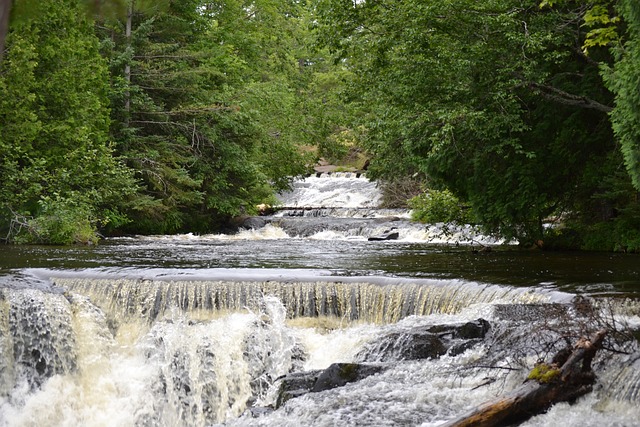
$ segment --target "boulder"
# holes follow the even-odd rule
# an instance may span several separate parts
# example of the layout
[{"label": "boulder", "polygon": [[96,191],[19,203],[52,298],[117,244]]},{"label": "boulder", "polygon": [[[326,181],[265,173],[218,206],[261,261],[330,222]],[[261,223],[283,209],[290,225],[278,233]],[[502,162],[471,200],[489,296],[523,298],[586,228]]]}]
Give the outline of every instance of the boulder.
[{"label": "boulder", "polygon": [[263,228],[268,222],[265,218],[259,217],[247,217],[242,223],[240,227],[246,229],[253,229],[255,230]]},{"label": "boulder", "polygon": [[408,330],[391,332],[366,345],[364,349],[357,354],[356,360],[360,362],[384,362],[408,360],[436,359],[445,354],[454,356],[460,354],[483,340],[490,328],[489,323],[483,319],[479,319],[473,322],[455,325],[437,325],[426,328],[416,328]]},{"label": "boulder", "polygon": [[471,322],[467,322],[463,324],[453,325],[436,325],[428,328],[427,331],[438,334],[441,337],[448,337],[451,339],[479,339],[484,338],[491,327],[488,321],[481,319]]},{"label": "boulder", "polygon": [[373,365],[354,363],[334,363],[324,370],[320,370],[304,372],[292,373],[282,377],[275,408],[279,408],[290,399],[301,396],[310,392],[319,392],[343,386],[349,383],[357,381],[380,372],[385,368],[381,365]]},{"label": "boulder", "polygon": [[322,372],[321,370],[313,370],[315,371],[297,372],[288,374],[281,378],[280,379],[280,387],[279,389],[275,407],[279,408],[290,399],[309,393],[314,386],[319,377]]},{"label": "boulder", "polygon": [[380,365],[369,365],[354,363],[334,363],[321,372],[311,391],[318,392],[343,386],[349,383],[358,381],[362,379],[382,371],[383,367]]},{"label": "boulder", "polygon": [[381,234],[368,237],[368,241],[378,241],[391,240],[395,240],[399,238],[399,232],[394,228],[390,229],[392,230],[387,230]]},{"label": "boulder", "polygon": [[405,360],[435,359],[446,353],[447,348],[442,340],[436,334],[421,330],[409,330],[411,331],[397,332],[390,333],[365,346],[365,348],[356,355],[356,360],[363,362],[385,362]]}]

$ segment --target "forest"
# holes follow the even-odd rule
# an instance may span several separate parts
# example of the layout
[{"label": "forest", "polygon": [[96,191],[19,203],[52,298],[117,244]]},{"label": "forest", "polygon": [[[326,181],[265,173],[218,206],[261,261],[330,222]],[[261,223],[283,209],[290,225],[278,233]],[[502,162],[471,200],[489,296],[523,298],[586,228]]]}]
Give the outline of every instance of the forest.
[{"label": "forest", "polygon": [[234,218],[258,214],[258,206],[276,204],[275,194],[287,188],[294,178],[307,174],[320,157],[334,163],[359,155],[367,157],[367,176],[379,182],[389,206],[411,206],[422,221],[458,220],[480,225],[486,232],[546,248],[640,252],[640,4],[635,0],[250,0],[0,0],[0,237],[5,243],[90,244],[105,236],[134,234],[205,233],[228,229]]}]

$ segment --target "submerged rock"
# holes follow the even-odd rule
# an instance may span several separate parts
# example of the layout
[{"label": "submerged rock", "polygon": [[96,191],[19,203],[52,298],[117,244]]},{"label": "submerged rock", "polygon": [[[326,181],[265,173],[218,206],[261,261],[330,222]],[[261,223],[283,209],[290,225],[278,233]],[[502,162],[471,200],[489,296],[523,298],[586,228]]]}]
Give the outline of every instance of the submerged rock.
[{"label": "submerged rock", "polygon": [[264,227],[268,224],[268,222],[265,218],[261,217],[248,217],[241,223],[240,228],[249,230],[252,229],[256,230],[260,229]]}]

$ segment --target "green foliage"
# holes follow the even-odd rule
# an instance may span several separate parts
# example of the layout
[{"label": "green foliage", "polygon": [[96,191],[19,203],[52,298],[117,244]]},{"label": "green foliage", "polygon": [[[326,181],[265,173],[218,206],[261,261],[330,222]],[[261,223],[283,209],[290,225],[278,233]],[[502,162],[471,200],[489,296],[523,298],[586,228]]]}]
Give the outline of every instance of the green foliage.
[{"label": "green foliage", "polygon": [[471,212],[468,207],[463,205],[449,190],[436,190],[430,189],[424,193],[414,197],[408,201],[409,206],[412,210],[412,220],[425,223],[434,223],[443,222],[447,223],[454,222],[461,224],[473,223],[473,217]]},{"label": "green foliage", "polygon": [[14,243],[31,243],[64,245],[75,244],[95,244],[98,240],[96,229],[95,218],[93,218],[91,206],[71,200],[59,199],[53,199],[45,197],[39,201],[36,216],[25,220],[22,226],[13,237]]},{"label": "green foliage", "polygon": [[[116,209],[135,189],[132,172],[126,168],[114,157],[107,140],[109,124],[107,68],[98,51],[98,42],[91,23],[79,10],[76,1],[48,0],[39,2],[39,12],[30,19],[13,24],[8,40],[8,53],[0,67],[0,122],[2,126],[0,137],[0,180],[4,183],[0,192],[0,228],[9,231],[15,218],[30,218],[29,227],[33,232],[26,240],[54,243],[68,243],[74,240],[91,242],[104,211]],[[74,222],[78,232],[71,232]]]},{"label": "green foliage", "polygon": [[[576,10],[576,14],[579,14],[582,21],[582,26],[588,29],[582,44],[582,48],[585,54],[589,53],[590,49],[597,47],[606,47],[618,43],[620,39],[619,28],[622,21],[616,14],[615,7],[618,2],[617,0],[582,0],[580,3],[582,8]],[[540,3],[540,8],[551,7],[565,7],[570,3],[568,0],[552,1],[545,0]]]},{"label": "green foliage", "polygon": [[[180,231],[209,231],[221,227],[230,217],[254,212],[258,204],[268,202],[319,157],[338,159],[354,153],[371,161],[367,176],[389,183],[413,183],[396,194],[414,194],[416,181],[447,190],[411,199],[421,220],[472,221],[454,197],[471,205],[474,220],[490,231],[528,243],[550,235],[589,248],[637,250],[640,231],[637,192],[640,188],[640,94],[640,5],[634,0],[599,0],[524,2],[516,0],[376,1],[298,0],[138,1],[16,0],[6,52],[0,74],[0,231],[23,241],[48,242],[91,241],[96,232],[166,233]],[[566,219],[567,228],[547,230],[542,225],[549,217]],[[102,17],[95,27],[90,18],[94,13]]]},{"label": "green foliage", "polygon": [[571,249],[600,250],[630,252],[640,252],[640,199],[637,192],[633,188],[628,175],[622,166],[622,154],[618,151],[613,151],[596,171],[600,174],[589,177],[594,181],[590,197],[581,197],[581,203],[576,205],[575,211],[566,213],[556,225],[547,229],[544,236],[544,247],[552,249]]},{"label": "green foliage", "polygon": [[587,33],[583,45],[583,49],[586,53],[590,48],[598,46],[609,46],[619,41],[618,28],[617,24],[621,21],[618,16],[611,16],[611,9],[612,1],[607,1],[606,4],[593,4],[591,8],[584,14],[584,26],[591,29]]},{"label": "green foliage", "polygon": [[[369,176],[385,179],[395,179],[401,176],[423,176],[439,188],[448,188],[452,193],[472,206],[475,218],[487,231],[528,244],[543,238],[545,218],[571,212],[586,224],[591,224],[592,197],[606,191],[600,184],[611,169],[610,154],[617,149],[607,113],[611,111],[612,95],[604,85],[597,60],[612,61],[605,51],[594,51],[591,58],[574,48],[585,43],[585,33],[579,26],[565,25],[569,22],[583,23],[584,11],[591,9],[589,26],[605,24],[604,10],[596,7],[608,2],[566,2],[542,9],[513,0],[478,2],[467,0],[391,2],[350,2],[323,0],[318,3],[318,18],[322,39],[352,74],[349,96],[361,106],[361,123],[366,147],[373,156]],[[609,14],[607,24],[618,25],[614,15]]]},{"label": "green foliage", "polygon": [[621,0],[619,7],[622,16],[624,17],[627,29],[627,39],[624,45],[615,47],[616,61],[613,67],[607,67],[604,72],[605,79],[607,86],[615,95],[615,107],[611,114],[611,119],[614,131],[619,141],[621,151],[624,157],[624,163],[636,190],[640,191],[640,93],[637,88],[640,80],[640,5],[634,0]]},{"label": "green foliage", "polygon": [[181,231],[210,231],[221,226],[229,217],[252,212],[277,190],[287,188],[292,177],[304,173],[306,160],[298,149],[296,139],[290,130],[295,119],[295,78],[298,74],[294,40],[301,30],[297,2],[285,3],[267,0],[256,2],[248,10],[243,1],[229,0],[214,4],[198,0],[171,3],[168,9],[152,13],[136,10],[132,17],[132,34],[128,38],[121,23],[106,24],[112,28],[104,33],[103,52],[110,60],[112,79],[112,135],[116,142],[116,150],[138,174],[144,184],[143,194],[134,200],[127,212],[134,221],[123,227],[128,232],[162,233]]},{"label": "green foliage", "polygon": [[[48,197],[59,202],[62,218],[87,218],[88,223],[108,233],[167,233],[185,230],[209,231],[221,226],[232,216],[254,212],[257,205],[273,199],[273,193],[289,187],[292,177],[303,174],[316,160],[299,148],[303,144],[330,141],[342,121],[333,88],[340,85],[339,74],[311,46],[313,38],[309,30],[313,20],[307,2],[270,0],[253,1],[229,0],[213,3],[201,0],[174,2],[124,1],[18,0],[13,5],[9,50],[0,75],[0,115],[2,123],[0,176],[7,184],[0,188],[0,228],[7,232],[27,218],[32,230],[53,229],[60,221],[41,205]],[[32,237],[32,241],[57,241],[65,239]],[[91,16],[99,16],[100,24],[92,28]],[[60,206],[73,202],[84,209]]]}]

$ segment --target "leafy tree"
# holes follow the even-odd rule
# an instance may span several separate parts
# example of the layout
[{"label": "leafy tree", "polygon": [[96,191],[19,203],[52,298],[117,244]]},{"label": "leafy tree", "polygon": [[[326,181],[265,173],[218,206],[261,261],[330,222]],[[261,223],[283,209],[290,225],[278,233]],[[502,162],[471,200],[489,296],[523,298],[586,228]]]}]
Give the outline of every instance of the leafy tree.
[{"label": "leafy tree", "polygon": [[409,205],[412,210],[412,220],[427,223],[450,222],[455,222],[461,224],[467,224],[473,222],[473,214],[464,206],[460,202],[450,191],[446,190],[441,191],[435,190],[431,190],[414,197],[409,200]]},{"label": "leafy tree", "polygon": [[123,23],[109,24],[110,29],[103,34],[106,55],[110,58],[112,77],[113,132],[118,151],[139,174],[145,185],[144,195],[132,207],[131,214],[136,220],[131,231],[158,232],[174,232],[180,230],[203,231],[219,227],[231,216],[253,212],[256,205],[269,199],[275,189],[281,189],[288,185],[290,177],[304,172],[304,163],[287,128],[292,116],[291,106],[293,102],[287,77],[296,64],[290,54],[291,40],[276,32],[275,25],[294,26],[296,4],[271,1],[254,2],[250,7],[240,1],[211,2],[192,0],[171,4],[169,8],[152,14],[133,10],[130,37]]},{"label": "leafy tree", "polygon": [[[396,2],[386,1],[349,2],[321,0],[318,9],[324,40],[354,76],[352,97],[368,107],[363,125],[366,129],[367,147],[375,156],[371,170],[377,177],[420,176],[432,187],[450,189],[457,197],[470,203],[477,218],[489,231],[520,239],[523,244],[543,238],[545,218],[570,214],[588,222],[594,220],[605,202],[601,196],[611,191],[602,182],[620,159],[610,154],[617,149],[608,116],[612,108],[612,95],[604,86],[600,73],[600,63],[612,60],[605,50],[594,46],[588,57],[582,49],[588,32],[583,25],[584,9],[574,3],[541,9],[537,3],[506,0],[479,2],[464,0]],[[600,220],[608,221],[616,213],[611,208],[609,216]]]},{"label": "leafy tree", "polygon": [[615,107],[611,113],[611,119],[614,131],[619,141],[628,173],[636,190],[640,191],[640,95],[638,88],[640,81],[640,3],[630,0],[620,0],[618,9],[624,21],[626,29],[626,40],[613,47],[616,58],[614,66],[605,68],[604,74],[608,88],[615,94]]},{"label": "leafy tree", "polygon": [[[0,192],[0,223],[10,239],[55,243],[71,243],[75,241],[96,241],[95,228],[108,222],[117,215],[121,200],[136,189],[130,171],[122,166],[114,156],[107,139],[109,125],[107,68],[98,51],[98,39],[94,36],[92,22],[79,10],[76,2],[68,0],[47,0],[38,3],[39,12],[32,19],[16,22],[8,38],[8,53],[0,68],[0,122],[3,128],[0,137],[0,180],[4,183]],[[61,232],[76,227],[84,231],[80,233]]]}]

